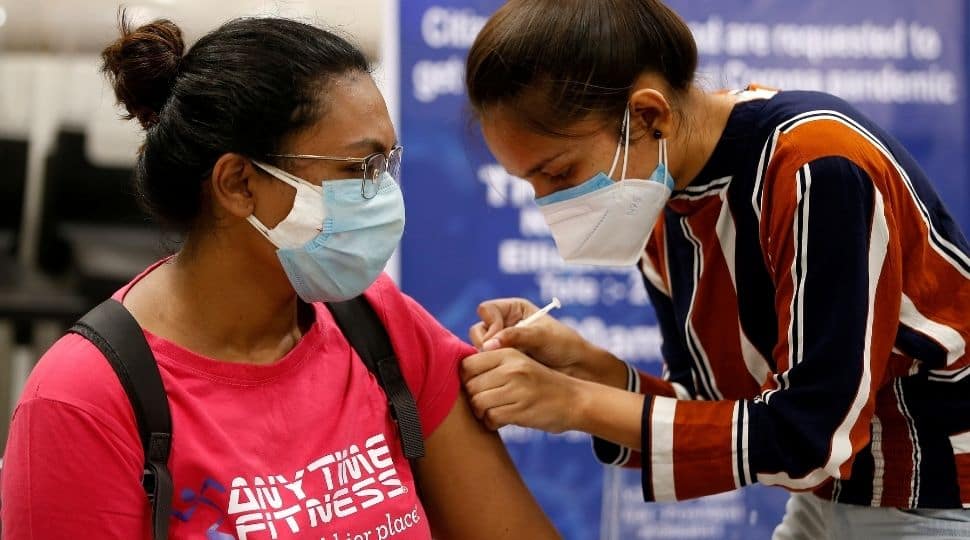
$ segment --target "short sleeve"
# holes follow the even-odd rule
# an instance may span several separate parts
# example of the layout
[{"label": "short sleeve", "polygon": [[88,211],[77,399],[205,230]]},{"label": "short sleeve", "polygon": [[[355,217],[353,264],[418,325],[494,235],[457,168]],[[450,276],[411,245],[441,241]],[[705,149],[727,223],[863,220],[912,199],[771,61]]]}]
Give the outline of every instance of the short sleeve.
[{"label": "short sleeve", "polygon": [[97,531],[97,538],[127,540],[150,537],[150,514],[146,497],[141,486],[142,462],[141,446],[121,387],[107,363],[89,343],[76,336],[67,336],[57,343],[38,364],[28,381],[11,423],[0,481],[4,540],[63,539],[85,537]]},{"label": "short sleeve", "polygon": [[422,427],[426,438],[440,425],[451,410],[459,396],[460,384],[458,369],[462,360],[476,351],[472,346],[464,342],[445,328],[415,300],[402,294],[411,313],[417,335],[421,344],[425,361],[424,380],[419,393],[415,396],[422,421]]},{"label": "short sleeve", "polygon": [[429,437],[448,415],[459,396],[460,389],[459,366],[464,358],[477,352],[472,346],[464,342],[444,327],[414,299],[402,293],[388,276],[382,275],[366,294],[374,303],[380,305],[379,313],[389,332],[402,372],[416,400],[425,439]]}]

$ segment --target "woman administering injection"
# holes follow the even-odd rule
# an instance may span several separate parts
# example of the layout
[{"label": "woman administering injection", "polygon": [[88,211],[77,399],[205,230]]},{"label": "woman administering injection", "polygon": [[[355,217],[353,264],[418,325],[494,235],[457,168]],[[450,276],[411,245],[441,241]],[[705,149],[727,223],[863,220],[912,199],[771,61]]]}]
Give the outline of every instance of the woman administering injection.
[{"label": "woman administering injection", "polygon": [[639,267],[660,329],[666,380],[644,373],[631,380],[628,365],[547,316],[524,329],[510,326],[537,309],[531,303],[509,299],[487,302],[471,337],[487,353],[466,361],[466,384],[476,409],[490,425],[512,424],[551,431],[579,429],[597,436],[596,454],[604,463],[640,465],[645,501],[682,500],[730,491],[757,482],[794,491],[776,538],[970,538],[970,347],[970,245],[924,171],[897,139],[844,101],[824,93],[757,88],[710,93],[694,82],[699,53],[688,24],[659,0],[570,1],[509,0],[486,22],[469,52],[466,75],[468,96],[488,147],[501,166],[529,183],[563,260],[574,264]]}]

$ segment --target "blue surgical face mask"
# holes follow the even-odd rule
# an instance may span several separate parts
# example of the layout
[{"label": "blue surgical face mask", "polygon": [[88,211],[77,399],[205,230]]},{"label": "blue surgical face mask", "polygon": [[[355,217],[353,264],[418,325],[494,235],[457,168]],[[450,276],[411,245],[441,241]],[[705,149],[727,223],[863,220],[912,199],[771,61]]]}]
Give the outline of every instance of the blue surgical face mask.
[{"label": "blue surgical face mask", "polygon": [[277,255],[296,293],[306,302],[339,302],[360,295],[377,279],[400,241],[405,223],[403,198],[399,187],[389,173],[384,173],[376,195],[368,200],[362,196],[361,179],[329,180],[318,186],[265,163],[254,162],[259,168],[297,189],[292,210],[276,227],[269,229],[252,214],[246,219],[277,248]]}]

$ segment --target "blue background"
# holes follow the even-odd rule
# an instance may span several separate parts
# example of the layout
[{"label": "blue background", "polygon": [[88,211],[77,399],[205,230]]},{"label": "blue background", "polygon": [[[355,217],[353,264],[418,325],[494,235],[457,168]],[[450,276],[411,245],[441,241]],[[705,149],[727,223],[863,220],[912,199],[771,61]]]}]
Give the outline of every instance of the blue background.
[{"label": "blue background", "polygon": [[[660,373],[654,314],[644,299],[638,277],[629,273],[599,273],[586,268],[549,268],[540,272],[504,273],[498,261],[501,245],[520,239],[535,249],[553,247],[551,239],[541,234],[523,234],[519,224],[523,204],[529,212],[528,194],[520,184],[509,184],[491,167],[491,183],[482,180],[482,167],[494,164],[479,136],[456,73],[460,74],[475,25],[502,3],[497,0],[403,0],[401,6],[401,138],[406,149],[403,173],[408,220],[401,253],[402,287],[460,337],[476,319],[475,308],[483,299],[518,295],[543,305],[551,294],[541,288],[542,279],[576,278],[575,284],[599,288],[598,302],[570,302],[555,315],[579,326],[582,332],[653,373]],[[826,24],[893,24],[898,20],[933,28],[940,38],[941,54],[935,59],[852,60],[832,59],[815,62],[802,58],[749,55],[735,57],[747,65],[759,68],[881,69],[887,64],[898,70],[950,69],[957,78],[957,96],[951,104],[896,104],[856,100],[857,107],[900,139],[933,179],[945,202],[966,231],[970,222],[970,192],[967,181],[967,7],[961,0],[884,1],[819,0],[800,2],[775,0],[679,0],[668,2],[690,24],[717,17],[723,22]],[[767,538],[783,512],[786,494],[781,490],[756,486],[735,493],[671,505],[644,505],[636,472],[606,471],[592,459],[588,438],[574,433],[556,437],[515,428],[502,434],[530,487],[566,538]],[[699,80],[710,89],[736,85],[718,73],[728,54],[702,54]],[[428,11],[445,7],[459,22],[446,34],[432,24],[436,36],[449,43],[425,40]],[[767,79],[749,81],[771,85],[779,82]]]}]

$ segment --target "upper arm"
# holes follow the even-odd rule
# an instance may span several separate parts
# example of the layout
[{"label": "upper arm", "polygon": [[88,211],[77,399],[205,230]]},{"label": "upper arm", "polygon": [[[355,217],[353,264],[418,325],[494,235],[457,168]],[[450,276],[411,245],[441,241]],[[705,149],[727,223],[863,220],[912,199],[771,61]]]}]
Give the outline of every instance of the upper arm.
[{"label": "upper arm", "polygon": [[682,401],[658,397],[646,402],[641,430],[645,452],[643,472],[644,496],[649,500],[678,500],[736,489],[755,481],[796,489],[812,489],[832,477],[848,478],[855,454],[868,443],[870,421],[878,388],[883,380],[896,332],[901,284],[897,249],[890,235],[891,215],[871,174],[847,158],[833,157],[805,160],[790,155],[792,167],[778,170],[766,188],[762,208],[762,243],[775,287],[775,310],[778,338],[773,354],[777,369],[762,395],[750,401]]},{"label": "upper arm", "polygon": [[65,539],[86,536],[96,531],[98,538],[125,540],[149,537],[148,502],[141,487],[142,459],[139,448],[133,448],[125,434],[74,405],[38,398],[21,403],[13,418],[5,454],[1,486],[3,535],[8,540]]},{"label": "upper arm", "polygon": [[400,305],[408,311],[408,318],[398,318],[396,325],[398,332],[394,343],[403,374],[415,398],[425,438],[430,437],[449,414],[460,391],[459,367],[462,359],[474,353],[475,349],[462,341],[444,327],[416,301],[405,295],[396,293],[402,301]]},{"label": "upper arm", "polygon": [[414,300],[396,292],[384,298],[391,303],[403,299],[397,306],[406,310],[410,318],[407,332],[397,331],[395,342],[404,375],[415,395],[425,437],[426,457],[417,460],[415,473],[421,499],[436,539],[481,540],[531,538],[542,539],[559,537],[519,476],[502,442],[496,433],[487,430],[475,419],[460,387],[458,370],[461,360],[476,351],[447,330]]},{"label": "upper arm", "polygon": [[664,378],[679,386],[677,390],[678,397],[692,397],[696,395],[696,387],[691,368],[691,358],[686,347],[686,342],[681,325],[677,321],[674,311],[674,306],[670,290],[670,278],[667,269],[666,243],[664,218],[660,219],[646,247],[646,254],[641,260],[640,269],[647,294],[655,313],[662,338],[661,353],[664,364]]},{"label": "upper arm", "polygon": [[422,501],[429,517],[435,538],[443,540],[453,539],[470,540],[530,538],[539,540],[559,537],[549,521],[521,479],[501,440],[496,433],[488,431],[474,418],[463,394],[456,401],[445,419],[426,441],[427,455],[417,462],[417,476]]},{"label": "upper arm", "polygon": [[89,536],[96,531],[99,538],[128,540],[149,537],[150,515],[146,496],[142,488],[143,452],[131,408],[119,381],[106,359],[91,342],[74,334],[67,334],[49,349],[32,371],[11,422],[0,485],[4,539],[16,540],[74,538]]},{"label": "upper arm", "polygon": [[[762,229],[762,239],[776,291],[778,338],[773,354],[778,371],[752,411],[752,421],[773,428],[762,430],[752,456],[757,471],[782,471],[798,475],[847,477],[854,454],[868,442],[868,427],[877,390],[882,384],[898,326],[901,285],[898,240],[891,237],[891,216],[873,172],[844,157],[833,156],[797,161],[798,166],[775,178],[765,196]],[[759,478],[768,483],[793,484],[787,473]],[[785,447],[778,440],[790,440],[799,451],[766,451]]]},{"label": "upper arm", "polygon": [[779,339],[773,352],[779,371],[791,370],[807,359],[832,362],[828,373],[838,373],[845,361],[825,356],[832,353],[858,361],[868,357],[887,358],[894,338],[901,294],[901,276],[897,240],[890,237],[890,223],[884,199],[869,172],[844,157],[824,157],[802,164],[787,177],[775,180],[765,202],[770,208],[762,224],[763,242],[775,288],[775,303]]}]

